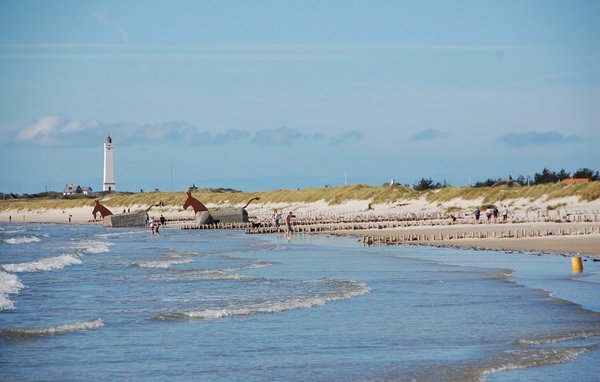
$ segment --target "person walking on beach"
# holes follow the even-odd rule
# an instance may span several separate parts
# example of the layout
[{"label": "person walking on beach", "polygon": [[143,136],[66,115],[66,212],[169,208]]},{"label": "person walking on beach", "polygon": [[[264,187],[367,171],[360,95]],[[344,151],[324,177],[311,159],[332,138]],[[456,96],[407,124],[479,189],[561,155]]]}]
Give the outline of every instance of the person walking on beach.
[{"label": "person walking on beach", "polygon": [[292,217],[294,217],[294,216],[291,210],[286,216],[285,220],[286,224],[286,231],[285,236],[289,238],[290,237],[293,230],[292,227]]},{"label": "person walking on beach", "polygon": [[495,222],[497,222],[497,220],[499,212],[498,208],[494,206],[492,210],[494,221]]},{"label": "person walking on beach", "polygon": [[280,226],[280,222],[282,217],[281,211],[277,211],[276,216],[275,214],[275,219],[276,227],[278,227]]},{"label": "person walking on beach", "polygon": [[481,212],[479,208],[476,208],[476,209],[473,213],[475,217],[477,223],[479,223],[479,220]]},{"label": "person walking on beach", "polygon": [[160,221],[160,225],[164,226],[162,227],[166,226],[166,218],[161,214],[159,221]]},{"label": "person walking on beach", "polygon": [[151,217],[149,220],[149,228],[151,232],[151,236],[154,236],[155,232],[155,222],[154,217]]},{"label": "person walking on beach", "polygon": [[486,210],[487,222],[489,224],[491,220],[492,214],[493,214],[492,209],[488,207]]},{"label": "person walking on beach", "polygon": [[276,217],[276,210],[274,210],[272,214],[272,216],[271,223],[272,227],[276,227],[277,226]]},{"label": "person walking on beach", "polygon": [[507,207],[505,204],[502,210],[503,221],[505,222],[507,221],[508,213],[509,212]]}]

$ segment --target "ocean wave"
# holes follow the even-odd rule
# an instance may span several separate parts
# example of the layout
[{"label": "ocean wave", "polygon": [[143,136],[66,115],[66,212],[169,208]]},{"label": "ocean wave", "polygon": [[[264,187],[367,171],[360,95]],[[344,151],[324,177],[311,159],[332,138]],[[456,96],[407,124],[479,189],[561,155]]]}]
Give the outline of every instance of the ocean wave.
[{"label": "ocean wave", "polygon": [[93,254],[109,252],[109,247],[114,244],[109,242],[104,242],[89,240],[83,240],[72,244],[71,247],[73,250],[84,253],[88,253]]},{"label": "ocean wave", "polygon": [[90,320],[91,321],[78,322],[55,326],[50,327],[32,328],[4,329],[0,330],[0,338],[11,340],[21,340],[39,337],[69,333],[86,330],[96,329],[104,326],[104,322],[100,319]]},{"label": "ocean wave", "polygon": [[[230,269],[223,269],[201,270],[196,269],[194,270],[185,270],[184,274],[187,278],[195,280],[224,280],[222,281],[231,280],[241,280],[246,281],[259,279],[255,276],[249,276],[232,273]],[[176,276],[179,280],[181,274]]]},{"label": "ocean wave", "polygon": [[369,293],[370,289],[364,284],[356,281],[340,281],[346,288],[341,291],[328,294],[319,294],[308,297],[303,297],[280,301],[270,301],[238,307],[224,308],[213,308],[190,311],[173,312],[161,315],[155,316],[153,320],[212,320],[221,319],[229,317],[254,315],[258,314],[275,313],[292,310],[305,309],[315,306],[323,305],[329,302],[351,298]]},{"label": "ocean wave", "polygon": [[169,269],[172,265],[181,264],[185,264],[193,261],[190,259],[171,259],[167,260],[163,260],[144,262],[136,262],[131,265],[137,268],[158,269]]},{"label": "ocean wave", "polygon": [[25,287],[20,281],[17,276],[9,273],[4,272],[0,270],[0,311],[5,310],[14,309],[14,304],[8,297],[9,294],[17,294],[19,290]]},{"label": "ocean wave", "polygon": [[515,343],[522,345],[541,345],[550,344],[567,341],[581,339],[589,338],[591,337],[600,336],[600,329],[599,329],[588,332],[577,333],[562,335],[550,336],[534,339],[518,339]]},{"label": "ocean wave", "polygon": [[480,380],[485,380],[487,375],[503,371],[536,367],[551,365],[575,360],[580,355],[596,349],[596,345],[575,347],[563,348],[542,349],[528,350],[514,350],[506,351],[498,362],[493,365],[489,365],[482,370]]},{"label": "ocean wave", "polygon": [[28,230],[22,229],[9,229],[4,227],[0,227],[0,235],[6,235],[20,233],[25,232]]},{"label": "ocean wave", "polygon": [[220,269],[216,269],[219,271],[226,272],[233,272],[243,270],[261,269],[271,267],[273,264],[269,262],[263,261],[257,261],[252,263],[243,265],[236,267],[232,267]]},{"label": "ocean wave", "polygon": [[272,266],[272,263],[264,261],[258,261],[241,267],[238,269],[260,269],[267,268]]},{"label": "ocean wave", "polygon": [[146,235],[146,231],[142,230],[128,231],[122,231],[120,230],[116,232],[104,233],[97,233],[93,235],[94,237],[103,238],[117,238],[124,237],[137,236]]},{"label": "ocean wave", "polygon": [[35,236],[18,236],[10,238],[2,240],[6,243],[15,245],[18,244],[23,244],[36,242],[40,242],[41,240],[39,237]]},{"label": "ocean wave", "polygon": [[73,255],[66,254],[58,256],[45,258],[40,260],[22,263],[6,264],[0,265],[1,268],[9,272],[34,272],[54,270],[61,269],[68,265],[81,264],[82,262],[79,258]]}]

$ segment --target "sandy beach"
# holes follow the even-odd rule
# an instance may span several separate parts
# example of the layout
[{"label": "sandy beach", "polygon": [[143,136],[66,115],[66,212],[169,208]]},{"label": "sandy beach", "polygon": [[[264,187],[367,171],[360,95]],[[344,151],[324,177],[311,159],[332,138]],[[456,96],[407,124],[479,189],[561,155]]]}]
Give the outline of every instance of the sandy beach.
[{"label": "sandy beach", "polygon": [[344,233],[362,237],[373,236],[385,238],[401,235],[429,236],[434,235],[449,235],[459,233],[485,234],[489,234],[496,231],[534,230],[547,231],[555,231],[559,229],[572,229],[580,232],[592,230],[597,233],[582,234],[576,234],[565,236],[551,236],[514,238],[510,237],[496,238],[489,237],[485,238],[455,238],[451,240],[414,240],[413,244],[426,244],[438,246],[460,247],[512,251],[530,251],[588,255],[600,257],[600,236],[597,232],[600,227],[600,223],[561,223],[540,222],[536,223],[484,224],[475,225],[466,224],[438,227],[440,226],[411,227],[391,229],[375,229],[355,231],[348,231]]},{"label": "sandy beach", "polygon": [[[422,244],[513,251],[531,251],[600,256],[600,201],[589,202],[580,202],[575,198],[565,198],[565,209],[554,211],[544,211],[543,202],[526,202],[514,203],[508,223],[488,223],[484,219],[477,225],[467,208],[474,203],[457,200],[448,201],[446,205],[461,206],[465,210],[456,214],[461,218],[454,225],[445,220],[426,220],[414,221],[415,225],[390,228],[384,227],[341,230],[339,226],[334,230],[325,226],[319,231],[347,235],[352,235],[361,238],[365,237],[390,238],[402,235],[415,235],[411,240],[411,244]],[[252,205],[247,209],[252,220],[268,225],[273,210],[293,211],[299,220],[308,219],[318,222],[322,219],[342,218],[346,220],[359,219],[363,221],[386,219],[413,215],[433,214],[443,211],[444,205],[435,205],[422,200],[412,200],[408,205],[388,204],[377,204],[368,209],[369,201],[359,200],[333,205],[324,202],[306,203],[258,203]],[[94,221],[90,206],[64,209],[18,210],[7,210],[0,212],[0,221],[16,223],[100,224],[100,220]],[[194,213],[179,206],[165,206],[152,209],[149,214],[156,217],[163,215],[171,222],[168,227],[180,228],[182,224],[193,223]],[[507,237],[507,233],[516,232],[544,232],[542,237]],[[580,213],[579,217],[572,218],[574,222],[566,222],[556,223],[555,220],[572,213]],[[146,206],[127,206],[131,211],[148,208]],[[453,240],[431,240],[432,237],[451,238]],[[566,235],[557,234],[566,230]],[[538,211],[531,211],[532,205]],[[552,231],[551,235],[546,235],[547,231]]]}]

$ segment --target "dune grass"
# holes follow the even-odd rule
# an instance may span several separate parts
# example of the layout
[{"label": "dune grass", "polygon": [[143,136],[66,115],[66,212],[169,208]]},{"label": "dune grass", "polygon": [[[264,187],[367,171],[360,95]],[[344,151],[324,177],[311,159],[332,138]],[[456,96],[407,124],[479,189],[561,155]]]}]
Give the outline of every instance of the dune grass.
[{"label": "dune grass", "polygon": [[[323,201],[331,205],[340,204],[350,200],[369,200],[375,203],[393,203],[425,197],[429,202],[443,203],[454,199],[473,200],[482,199],[483,205],[520,198],[536,200],[545,196],[549,199],[575,196],[585,201],[592,201],[600,198],[600,182],[567,185],[562,183],[540,185],[528,187],[510,188],[505,186],[476,188],[458,187],[450,187],[436,190],[418,191],[402,186],[373,186],[360,184],[328,188],[310,188],[294,190],[276,190],[246,193],[233,191],[215,192],[208,190],[200,190],[193,192],[193,196],[206,204],[220,205],[224,206],[246,204],[251,198],[260,197],[260,201],[252,203],[295,203]],[[182,206],[187,196],[184,191],[178,192],[152,192],[129,194],[114,193],[100,198],[102,204],[114,209],[127,208],[131,206],[150,206],[161,202],[167,206]],[[0,211],[11,209],[21,210],[64,209],[89,206],[91,209],[94,205],[94,199],[55,199],[38,198],[34,199],[20,199],[0,201]]]},{"label": "dune grass", "polygon": [[559,183],[545,184],[527,187],[509,187],[505,186],[495,187],[467,188],[460,188],[448,187],[443,189],[431,191],[427,191],[425,195],[427,200],[431,202],[445,202],[458,198],[466,200],[473,200],[482,198],[482,204],[492,204],[499,201],[522,198],[533,200],[537,200],[545,196],[548,200],[566,197],[576,196],[585,201],[592,201],[600,198],[600,182],[592,182],[588,183],[570,184]]}]

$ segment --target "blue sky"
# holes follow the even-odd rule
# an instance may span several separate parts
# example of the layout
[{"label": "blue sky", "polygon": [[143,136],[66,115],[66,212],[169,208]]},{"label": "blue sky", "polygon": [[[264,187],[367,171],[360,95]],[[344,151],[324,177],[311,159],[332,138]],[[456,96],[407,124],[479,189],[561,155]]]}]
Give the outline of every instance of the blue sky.
[{"label": "blue sky", "polygon": [[409,185],[424,177],[459,186],[483,179],[538,172],[545,167],[573,171],[583,167],[600,169],[600,1],[68,1],[5,1],[0,2],[0,191],[20,193],[62,189],[65,183],[77,183],[102,189],[103,140],[110,132],[115,146],[115,173],[117,190],[184,190],[193,183],[200,187],[230,187],[247,191],[356,183],[381,184],[392,179]]}]

